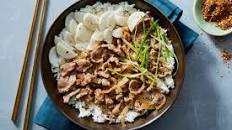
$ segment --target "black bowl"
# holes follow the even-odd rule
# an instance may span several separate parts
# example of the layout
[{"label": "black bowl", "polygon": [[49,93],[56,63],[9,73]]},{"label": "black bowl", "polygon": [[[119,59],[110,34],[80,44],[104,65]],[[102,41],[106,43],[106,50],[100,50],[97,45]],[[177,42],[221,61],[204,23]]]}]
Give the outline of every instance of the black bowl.
[{"label": "black bowl", "polygon": [[[50,49],[54,46],[54,36],[59,34],[65,26],[65,19],[68,14],[88,5],[92,5],[97,2],[94,0],[81,0],[68,8],[57,18],[51,27],[47,35],[43,49],[41,63],[42,79],[48,95],[59,110],[61,112],[70,120],[74,123],[78,125],[87,129],[102,130],[115,130],[136,129],[141,128],[151,123],[156,120],[167,111],[176,99],[181,89],[184,77],[184,52],[181,40],[178,33],[172,23],[157,9],[153,6],[146,2],[142,0],[128,0],[128,4],[135,4],[135,8],[145,11],[150,11],[154,18],[159,20],[159,24],[164,28],[168,30],[168,36],[172,43],[179,62],[179,68],[175,77],[175,87],[170,93],[167,97],[167,101],[165,105],[161,110],[152,112],[142,117],[135,120],[135,122],[126,124],[126,127],[122,127],[121,124],[110,124],[106,123],[102,124],[95,123],[89,118],[78,118],[78,111],[70,106],[63,103],[61,95],[57,92],[57,82],[53,75],[51,71],[51,66],[49,62],[48,54]],[[122,0],[98,0],[104,3],[105,2],[118,3]]]}]

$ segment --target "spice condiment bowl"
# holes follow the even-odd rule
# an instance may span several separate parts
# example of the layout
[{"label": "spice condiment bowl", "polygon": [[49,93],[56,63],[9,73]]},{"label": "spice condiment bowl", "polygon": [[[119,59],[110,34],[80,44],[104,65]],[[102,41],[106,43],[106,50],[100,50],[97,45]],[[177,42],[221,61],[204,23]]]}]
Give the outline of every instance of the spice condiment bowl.
[{"label": "spice condiment bowl", "polygon": [[215,23],[205,21],[202,14],[202,8],[203,0],[195,0],[193,6],[193,16],[195,21],[200,28],[205,32],[211,35],[216,36],[224,36],[229,34],[232,33],[232,28],[225,30],[223,30],[218,27],[217,27]]}]

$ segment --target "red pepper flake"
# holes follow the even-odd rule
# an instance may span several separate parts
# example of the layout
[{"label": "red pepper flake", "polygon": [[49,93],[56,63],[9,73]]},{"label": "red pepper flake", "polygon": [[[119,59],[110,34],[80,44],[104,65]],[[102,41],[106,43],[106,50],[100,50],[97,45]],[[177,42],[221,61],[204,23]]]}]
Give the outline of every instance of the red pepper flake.
[{"label": "red pepper flake", "polygon": [[226,51],[228,50],[223,49],[222,52],[222,57],[225,63],[226,63],[232,59],[232,52]]}]

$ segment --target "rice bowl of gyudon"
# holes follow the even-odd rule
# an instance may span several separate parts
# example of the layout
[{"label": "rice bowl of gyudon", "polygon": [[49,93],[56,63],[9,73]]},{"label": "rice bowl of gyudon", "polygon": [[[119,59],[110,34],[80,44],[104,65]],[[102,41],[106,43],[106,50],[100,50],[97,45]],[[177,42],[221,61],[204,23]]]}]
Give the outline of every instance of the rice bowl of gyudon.
[{"label": "rice bowl of gyudon", "polygon": [[[111,126],[121,129],[134,128],[132,124],[141,123],[137,127],[152,121],[157,118],[170,107],[180,89],[183,78],[183,50],[178,36],[170,36],[170,31],[176,32],[172,25],[168,22],[171,26],[162,27],[161,21],[165,18],[153,17],[153,10],[136,8],[136,3],[124,2],[111,3],[93,2],[84,6],[82,1],[79,8],[74,9],[75,4],[68,9],[62,14],[63,26],[58,29],[50,29],[49,33],[45,42],[42,59],[42,74],[44,83],[48,94],[62,112],[72,121],[88,129],[101,129],[105,127],[104,125]],[[177,53],[178,47],[174,46],[178,44],[180,52]],[[45,77],[52,78],[52,83]],[[91,126],[85,126],[87,122],[89,122]],[[144,2],[141,3],[151,6]],[[57,24],[57,20],[53,25]]]}]

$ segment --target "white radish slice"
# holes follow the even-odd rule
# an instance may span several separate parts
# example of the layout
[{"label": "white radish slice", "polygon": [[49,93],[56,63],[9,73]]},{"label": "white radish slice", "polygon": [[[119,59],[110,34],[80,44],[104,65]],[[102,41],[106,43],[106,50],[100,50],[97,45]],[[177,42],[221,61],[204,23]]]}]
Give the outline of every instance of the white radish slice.
[{"label": "white radish slice", "polygon": [[121,7],[115,11],[114,16],[116,24],[120,26],[127,26],[127,23],[128,17],[124,16],[123,12],[123,8]]},{"label": "white radish slice", "polygon": [[99,42],[94,41],[90,41],[89,45],[87,46],[87,50],[94,50],[97,46]]},{"label": "white radish slice", "polygon": [[78,24],[77,23],[74,19],[71,19],[68,25],[68,29],[71,33],[75,34],[76,29]]},{"label": "white radish slice", "polygon": [[92,34],[91,40],[98,41],[103,41],[104,37],[104,36],[103,32],[101,32],[97,30]]},{"label": "white radish slice", "polygon": [[77,41],[86,42],[90,40],[88,39],[90,39],[92,35],[92,31],[91,31],[85,27],[83,23],[79,23],[76,29],[76,31],[75,38],[74,38],[77,43]]},{"label": "white radish slice", "polygon": [[127,23],[130,31],[132,32],[135,28],[142,20],[143,18],[146,14],[143,12],[138,11],[136,12],[135,12],[129,16]]},{"label": "white radish slice", "polygon": [[74,13],[75,20],[80,23],[84,21],[83,20],[85,13],[77,11]]},{"label": "white radish slice", "polygon": [[112,32],[112,36],[116,38],[122,38],[123,36],[123,29],[121,28],[116,28],[118,29],[114,29]]},{"label": "white radish slice", "polygon": [[73,34],[66,30],[63,30],[61,33],[64,41],[68,43],[69,45],[74,46],[75,44],[74,38]]},{"label": "white radish slice", "polygon": [[62,58],[61,58],[57,55],[56,48],[57,47],[52,47],[49,52],[49,61],[51,65],[55,67],[59,67],[59,66],[61,62]]},{"label": "white radish slice", "polygon": [[120,26],[127,26],[127,22],[128,18],[127,17],[119,16],[121,15],[116,15],[115,18],[116,24]]},{"label": "white radish slice", "polygon": [[64,42],[60,41],[62,42],[58,42],[56,45],[56,50],[59,55],[60,56],[66,59],[71,59],[73,58],[78,54],[74,52],[73,48],[63,41]]},{"label": "white radish slice", "polygon": [[65,19],[65,25],[68,29],[68,27],[70,23],[70,21],[74,19],[74,13],[73,12],[69,14],[68,14]]},{"label": "white radish slice", "polygon": [[104,32],[104,42],[105,40],[108,44],[112,43],[113,38],[112,37],[112,30],[108,28],[108,30],[107,28]]},{"label": "white radish slice", "polygon": [[98,24],[100,31],[104,31],[105,29],[109,28],[113,29],[116,25],[116,23],[114,17],[114,13],[112,11],[108,11],[106,12],[100,16],[99,22],[99,26]]},{"label": "white radish slice", "polygon": [[83,18],[83,24],[89,29],[93,31],[97,29],[98,25],[98,20],[97,16],[94,15],[89,13],[86,13]]},{"label": "white radish slice", "polygon": [[86,51],[89,44],[88,42],[84,43],[77,43],[75,46],[75,48],[79,51]]},{"label": "white radish slice", "polygon": [[55,45],[56,44],[63,41],[63,39],[59,36],[55,36],[54,41]]},{"label": "white radish slice", "polygon": [[87,48],[88,50],[92,50],[96,48],[99,42],[104,40],[104,33],[97,30],[93,33],[93,34],[90,40],[90,42]]}]

